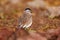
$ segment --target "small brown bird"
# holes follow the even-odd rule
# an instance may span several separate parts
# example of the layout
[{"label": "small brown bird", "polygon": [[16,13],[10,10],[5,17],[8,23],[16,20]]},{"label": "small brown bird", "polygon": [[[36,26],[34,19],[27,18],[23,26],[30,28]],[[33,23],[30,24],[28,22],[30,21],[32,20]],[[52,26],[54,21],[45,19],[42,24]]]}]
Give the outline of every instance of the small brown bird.
[{"label": "small brown bird", "polygon": [[19,26],[20,24],[19,28],[23,27],[21,28],[27,28],[31,26],[32,24],[32,12],[30,8],[26,8],[24,11],[23,15],[20,17],[19,22]]}]

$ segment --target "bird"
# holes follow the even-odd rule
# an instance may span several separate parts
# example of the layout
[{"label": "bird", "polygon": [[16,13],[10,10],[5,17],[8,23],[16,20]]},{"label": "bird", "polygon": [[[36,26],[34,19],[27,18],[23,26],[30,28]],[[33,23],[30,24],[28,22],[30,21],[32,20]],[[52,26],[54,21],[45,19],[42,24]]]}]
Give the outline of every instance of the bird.
[{"label": "bird", "polygon": [[26,8],[23,13],[23,14],[19,19],[19,24],[18,28],[29,28],[32,24],[32,10],[30,8]]}]

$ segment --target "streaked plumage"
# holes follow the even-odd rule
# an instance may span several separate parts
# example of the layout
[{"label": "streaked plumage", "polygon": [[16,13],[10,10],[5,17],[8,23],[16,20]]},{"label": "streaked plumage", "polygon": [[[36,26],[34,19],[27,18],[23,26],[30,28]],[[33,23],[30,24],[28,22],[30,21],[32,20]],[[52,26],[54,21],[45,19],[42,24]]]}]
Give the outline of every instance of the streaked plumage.
[{"label": "streaked plumage", "polygon": [[31,26],[32,24],[32,16],[31,11],[28,7],[27,10],[26,8],[22,16],[20,17],[19,22],[19,28],[23,27],[21,28],[27,28]]}]

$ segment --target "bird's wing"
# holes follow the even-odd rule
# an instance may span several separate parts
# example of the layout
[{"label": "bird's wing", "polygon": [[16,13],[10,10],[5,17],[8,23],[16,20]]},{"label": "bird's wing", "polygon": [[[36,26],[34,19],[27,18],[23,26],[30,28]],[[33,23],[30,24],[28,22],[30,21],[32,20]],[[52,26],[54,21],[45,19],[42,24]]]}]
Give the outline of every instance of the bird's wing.
[{"label": "bird's wing", "polygon": [[20,27],[21,27],[25,28],[26,26],[26,28],[30,26],[31,26],[32,22],[32,16],[28,14],[23,14],[20,18],[19,23]]},{"label": "bird's wing", "polygon": [[27,28],[31,26],[32,24],[32,18],[30,18],[25,24],[23,27],[23,28]]}]

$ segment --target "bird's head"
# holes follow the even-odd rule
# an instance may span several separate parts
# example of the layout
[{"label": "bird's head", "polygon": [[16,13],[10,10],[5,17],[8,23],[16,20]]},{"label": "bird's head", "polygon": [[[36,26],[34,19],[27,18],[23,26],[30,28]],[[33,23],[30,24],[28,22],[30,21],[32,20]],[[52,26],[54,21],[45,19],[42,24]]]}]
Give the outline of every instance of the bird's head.
[{"label": "bird's head", "polygon": [[32,13],[32,10],[29,8],[27,8],[23,11],[26,13]]}]

